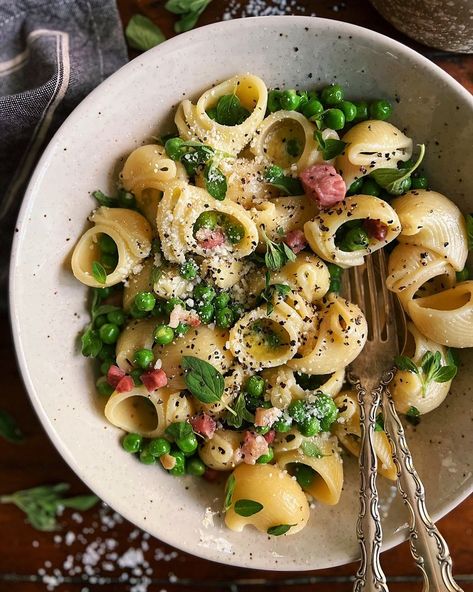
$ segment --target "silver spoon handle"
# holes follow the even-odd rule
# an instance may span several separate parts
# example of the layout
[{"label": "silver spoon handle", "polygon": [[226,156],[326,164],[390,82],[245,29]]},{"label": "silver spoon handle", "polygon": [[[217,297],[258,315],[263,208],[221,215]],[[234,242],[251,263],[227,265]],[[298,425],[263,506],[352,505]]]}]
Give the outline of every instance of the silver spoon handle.
[{"label": "silver spoon handle", "polygon": [[383,407],[385,428],[393,449],[393,456],[397,471],[398,478],[397,482],[399,491],[405,504],[408,508],[410,516],[409,527],[410,547],[412,556],[423,575],[423,592],[431,591],[436,592],[462,592],[461,588],[455,582],[452,575],[452,562],[447,544],[433,522],[427,510],[425,500],[425,489],[415,469],[412,457],[408,447],[403,427],[395,408],[390,392],[386,387],[383,397]]},{"label": "silver spoon handle", "polygon": [[382,531],[379,510],[378,494],[376,485],[377,471],[377,459],[374,448],[374,436],[376,417],[382,395],[383,384],[379,384],[376,388],[368,391],[361,384],[359,380],[353,377],[352,383],[356,388],[360,410],[360,418],[361,436],[359,460],[360,486],[359,492],[360,508],[356,529],[361,552],[361,560],[355,579],[354,592],[388,592],[385,576],[381,566],[379,557],[382,541]]}]

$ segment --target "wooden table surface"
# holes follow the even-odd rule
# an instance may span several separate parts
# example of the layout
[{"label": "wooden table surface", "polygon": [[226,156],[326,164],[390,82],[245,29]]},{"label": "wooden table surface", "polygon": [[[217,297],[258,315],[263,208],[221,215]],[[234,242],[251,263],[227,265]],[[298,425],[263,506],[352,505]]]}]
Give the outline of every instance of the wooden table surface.
[{"label": "wooden table surface", "polygon": [[[47,590],[62,592],[164,592],[180,592],[196,589],[235,592],[252,592],[266,588],[279,592],[299,592],[318,589],[338,592],[351,590],[351,577],[357,568],[354,564],[318,572],[286,573],[261,572],[208,562],[175,550],[139,530],[104,506],[99,506],[81,515],[67,512],[61,517],[62,529],[56,533],[39,533],[25,523],[23,514],[13,506],[0,506],[0,592],[36,592]],[[0,366],[3,380],[1,406],[15,416],[26,436],[24,444],[16,445],[0,441],[0,494],[38,485],[63,481],[71,484],[73,493],[85,492],[85,488],[55,450],[33,412],[16,367],[7,316],[0,317]],[[424,53],[473,92],[473,56],[451,55],[419,45],[398,33],[378,15],[366,0],[347,0],[343,3],[332,0],[299,0],[287,13],[310,14],[352,22],[394,37]],[[465,591],[473,592],[473,497],[469,498],[438,523],[449,543],[458,580]],[[412,562],[407,543],[382,554],[382,561],[393,591],[408,592],[421,589],[419,573]],[[172,35],[173,17],[163,9],[164,1],[135,0],[117,0],[124,25],[136,11],[150,16],[168,36]],[[238,2],[234,0],[214,0],[201,18],[199,24],[217,22],[231,7],[233,16],[238,14],[238,6],[272,4],[268,2]]]}]

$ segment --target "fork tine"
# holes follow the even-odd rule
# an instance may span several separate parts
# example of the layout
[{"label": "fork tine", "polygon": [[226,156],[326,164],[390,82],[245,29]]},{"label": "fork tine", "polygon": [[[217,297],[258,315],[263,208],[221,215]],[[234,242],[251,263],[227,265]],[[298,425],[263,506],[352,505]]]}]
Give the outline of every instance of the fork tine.
[{"label": "fork tine", "polygon": [[398,333],[397,328],[395,304],[393,294],[388,289],[386,284],[387,272],[387,266],[386,257],[383,249],[381,249],[377,252],[381,283],[381,292],[384,304],[385,316],[386,339],[389,340],[397,337]]},{"label": "fork tine", "polygon": [[349,278],[352,298],[353,302],[359,306],[361,310],[365,313],[364,287],[363,280],[363,268],[359,267],[353,267],[349,269]]},{"label": "fork tine", "polygon": [[365,258],[366,265],[367,279],[368,296],[371,315],[370,316],[373,340],[379,340],[380,338],[381,326],[378,303],[378,293],[376,283],[376,279],[373,261],[373,256],[371,254]]}]

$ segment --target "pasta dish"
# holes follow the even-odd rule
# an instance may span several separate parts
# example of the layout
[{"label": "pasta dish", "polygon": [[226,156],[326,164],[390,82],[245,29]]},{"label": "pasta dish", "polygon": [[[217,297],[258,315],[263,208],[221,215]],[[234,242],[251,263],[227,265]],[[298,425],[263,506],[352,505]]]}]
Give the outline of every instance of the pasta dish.
[{"label": "pasta dish", "polygon": [[[473,284],[464,265],[473,239],[473,217],[464,215],[450,199],[432,189],[421,169],[425,150],[389,121],[393,108],[387,100],[350,101],[337,83],[316,91],[269,89],[257,75],[237,75],[204,92],[195,103],[184,99],[175,112],[175,131],[134,149],[123,164],[114,196],[93,192],[98,204],[89,217],[91,225],[74,248],[71,270],[79,281],[92,288],[91,321],[82,335],[82,354],[97,360],[97,395],[106,398],[105,417],[124,432],[122,447],[146,465],[157,466],[174,476],[191,475],[222,483],[225,524],[238,532],[248,525],[272,536],[293,535],[306,526],[314,503],[338,504],[342,489],[345,451],[357,457],[360,446],[359,401],[344,379],[346,368],[360,353],[367,339],[368,323],[361,310],[342,296],[343,269],[362,265],[367,255],[385,247],[389,257],[387,287],[398,296],[409,320],[407,350],[394,361],[398,368],[391,390],[397,410],[413,423],[445,401],[458,366],[456,348],[473,347]],[[393,481],[396,477],[391,448],[379,414],[374,435],[379,473]]]}]

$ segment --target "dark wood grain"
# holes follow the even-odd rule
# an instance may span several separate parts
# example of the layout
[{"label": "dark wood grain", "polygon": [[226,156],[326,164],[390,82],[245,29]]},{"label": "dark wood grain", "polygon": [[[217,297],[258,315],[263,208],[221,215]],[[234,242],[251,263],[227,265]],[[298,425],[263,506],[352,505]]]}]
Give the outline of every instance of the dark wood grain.
[{"label": "dark wood grain", "polygon": [[[60,519],[63,527],[59,533],[39,533],[26,524],[22,512],[11,506],[0,506],[0,592],[38,592],[49,588],[62,592],[83,592],[95,590],[106,592],[160,592],[164,590],[187,592],[191,589],[256,592],[266,588],[276,592],[303,592],[330,587],[331,592],[347,592],[353,588],[349,578],[355,571],[355,565],[308,573],[275,573],[242,569],[201,560],[175,550],[155,539],[150,538],[126,521],[109,520],[111,512],[98,507],[84,514],[82,523],[78,523],[69,511]],[[3,378],[1,407],[11,412],[18,420],[26,436],[24,443],[18,446],[0,441],[0,494],[42,484],[64,481],[71,484],[72,493],[84,492],[85,488],[61,458],[46,436],[31,407],[17,370],[6,316],[0,316],[0,366]],[[298,7],[322,17],[344,20],[378,31],[408,44],[434,61],[473,93],[473,56],[453,55],[430,49],[415,43],[396,31],[376,13],[367,0],[351,0],[346,2],[306,0],[298,2]],[[473,592],[473,498],[469,498],[440,522],[439,526],[449,543],[457,574],[465,592]],[[382,559],[393,592],[409,592],[421,589],[419,574],[412,562],[407,543],[383,554]],[[140,0],[117,0],[124,25],[136,11],[147,15],[160,25],[167,36],[172,36],[174,19],[164,8],[164,1]],[[214,0],[200,19],[200,25],[218,21],[229,4],[227,0]],[[134,568],[124,566],[131,549],[143,555]],[[107,540],[117,547],[107,553],[100,547]]]}]

